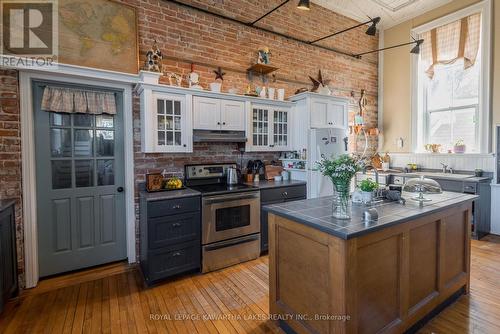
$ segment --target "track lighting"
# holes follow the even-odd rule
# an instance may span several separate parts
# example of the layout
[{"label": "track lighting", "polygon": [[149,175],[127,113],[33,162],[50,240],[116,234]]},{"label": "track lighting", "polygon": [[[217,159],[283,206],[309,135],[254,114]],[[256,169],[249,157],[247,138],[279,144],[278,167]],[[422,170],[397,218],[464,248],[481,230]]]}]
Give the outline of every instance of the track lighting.
[{"label": "track lighting", "polygon": [[297,6],[298,9],[305,10],[310,10],[310,1],[308,0],[300,0]]},{"label": "track lighting", "polygon": [[375,36],[377,31],[377,27],[376,26],[380,21],[380,17],[375,17],[377,18],[372,19],[372,23],[368,29],[366,30],[366,34],[370,36]]},{"label": "track lighting", "polygon": [[366,34],[371,36],[375,35],[377,30],[376,25],[380,22],[381,18],[379,17],[372,18],[370,18],[370,20],[342,30],[309,42],[309,44],[317,43],[318,42],[331,37],[338,35],[365,25],[371,23],[370,27],[367,29]]},{"label": "track lighting", "polygon": [[400,44],[387,47],[375,50],[369,51],[354,55],[354,57],[359,59],[364,55],[368,54],[382,51],[400,47],[415,44],[417,44],[411,49],[410,53],[415,54],[419,54],[420,50],[420,46],[424,41],[423,39],[415,40],[414,38],[414,41]]},{"label": "track lighting", "polygon": [[423,42],[424,40],[420,39],[422,40],[416,40],[416,45],[411,49],[410,53],[415,54],[419,54],[420,52],[420,46]]}]

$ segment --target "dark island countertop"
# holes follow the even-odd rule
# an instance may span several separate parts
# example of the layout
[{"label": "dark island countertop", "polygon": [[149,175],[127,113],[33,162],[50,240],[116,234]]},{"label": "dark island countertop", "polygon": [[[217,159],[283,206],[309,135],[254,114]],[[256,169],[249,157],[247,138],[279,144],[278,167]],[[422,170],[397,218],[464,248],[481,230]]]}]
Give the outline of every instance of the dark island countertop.
[{"label": "dark island countertop", "polygon": [[155,201],[175,199],[188,197],[199,196],[201,195],[201,193],[189,188],[185,188],[185,189],[154,192],[140,191],[140,196],[147,201]]},{"label": "dark island countertop", "polygon": [[2,199],[4,200],[0,200],[0,212],[3,211],[12,205],[15,204],[16,200],[14,199]]},{"label": "dark island countertop", "polygon": [[[419,207],[419,203],[408,198],[414,195],[407,196],[406,204],[400,204],[396,202],[383,202],[379,204],[368,206],[360,204],[352,204],[351,220],[340,220],[332,217],[332,197],[326,197],[295,201],[264,206],[263,209],[268,212],[311,227],[340,238],[344,239],[348,239],[371,233],[378,230],[394,225],[414,220],[422,216],[430,214],[452,206],[477,199],[479,196],[467,194],[450,192],[444,192],[441,194],[426,196],[433,201],[425,203],[423,207]],[[363,212],[370,208],[375,208],[378,212],[379,217],[377,221],[371,221],[367,222],[363,221]]]},{"label": "dark island countertop", "polygon": [[266,180],[262,180],[258,182],[244,182],[244,184],[250,185],[260,189],[278,188],[283,187],[293,186],[300,185],[307,185],[306,181],[293,180],[281,181]]}]

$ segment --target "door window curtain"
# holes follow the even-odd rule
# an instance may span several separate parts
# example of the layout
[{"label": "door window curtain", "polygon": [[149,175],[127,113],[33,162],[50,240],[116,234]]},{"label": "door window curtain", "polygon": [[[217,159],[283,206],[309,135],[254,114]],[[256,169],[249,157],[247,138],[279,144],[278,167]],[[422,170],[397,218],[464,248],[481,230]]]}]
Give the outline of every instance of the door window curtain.
[{"label": "door window curtain", "polygon": [[101,114],[116,114],[116,103],[115,94],[110,92],[101,92],[97,91],[58,87],[50,86],[46,86],[44,90],[42,101],[42,110],[51,112],[70,113]]},{"label": "door window curtain", "polygon": [[458,20],[423,33],[421,36],[424,40],[422,47],[421,60],[428,77],[432,79],[434,75],[434,66],[441,64],[451,64],[460,59],[464,59],[464,70],[474,65],[478,54],[480,41],[481,19],[481,14],[477,13]]}]

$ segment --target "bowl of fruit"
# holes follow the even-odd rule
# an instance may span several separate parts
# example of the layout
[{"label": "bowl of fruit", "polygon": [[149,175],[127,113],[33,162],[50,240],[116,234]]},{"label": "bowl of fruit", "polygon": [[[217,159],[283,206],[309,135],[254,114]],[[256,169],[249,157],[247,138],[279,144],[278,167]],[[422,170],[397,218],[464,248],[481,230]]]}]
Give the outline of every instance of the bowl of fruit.
[{"label": "bowl of fruit", "polygon": [[183,189],[185,188],[183,184],[182,180],[177,177],[172,177],[165,181],[164,188],[166,190],[176,190]]}]

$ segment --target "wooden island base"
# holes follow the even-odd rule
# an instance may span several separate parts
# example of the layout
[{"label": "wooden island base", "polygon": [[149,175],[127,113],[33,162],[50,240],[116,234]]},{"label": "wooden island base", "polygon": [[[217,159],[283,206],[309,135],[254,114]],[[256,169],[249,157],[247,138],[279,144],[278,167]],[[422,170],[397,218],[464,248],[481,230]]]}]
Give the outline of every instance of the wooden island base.
[{"label": "wooden island base", "polygon": [[472,201],[468,201],[416,219],[346,240],[274,214],[269,213],[270,241],[269,261],[270,265],[270,313],[279,319],[282,328],[300,333],[403,333],[437,309],[440,305],[461,292],[468,293],[470,274],[470,228]]}]

